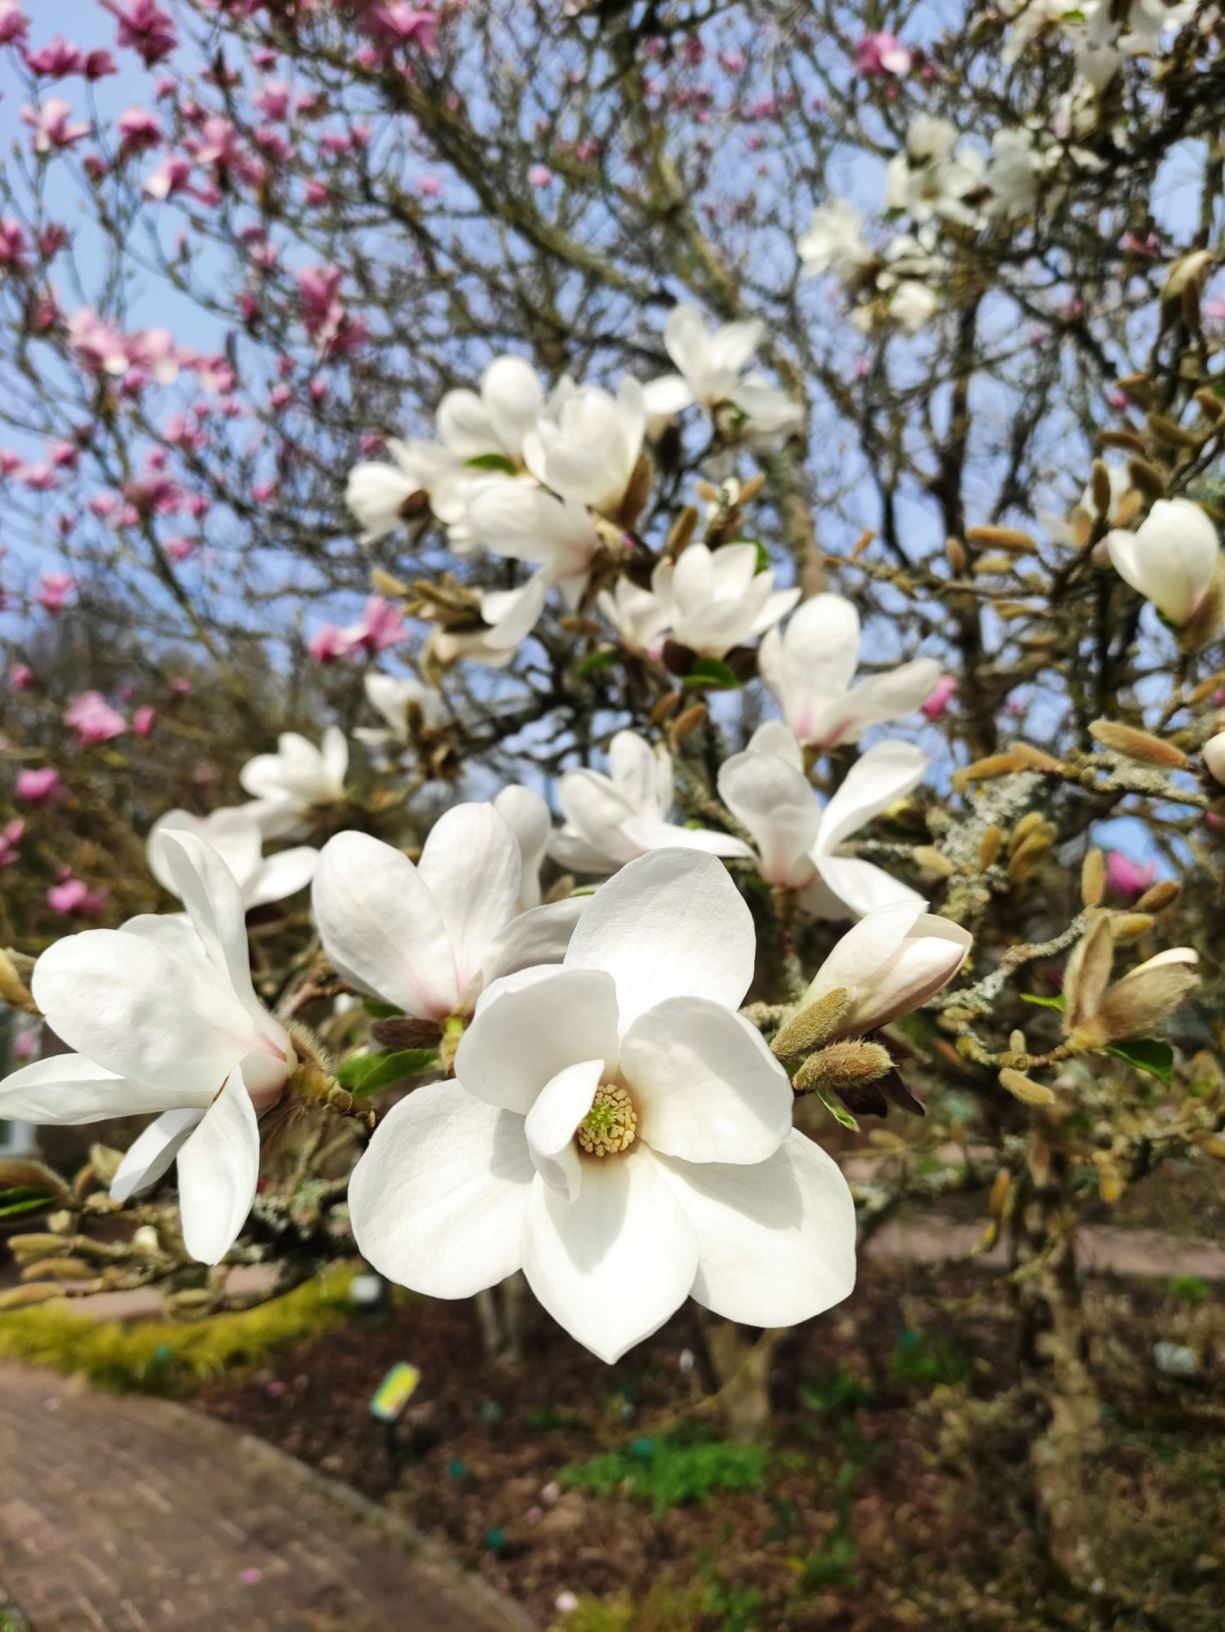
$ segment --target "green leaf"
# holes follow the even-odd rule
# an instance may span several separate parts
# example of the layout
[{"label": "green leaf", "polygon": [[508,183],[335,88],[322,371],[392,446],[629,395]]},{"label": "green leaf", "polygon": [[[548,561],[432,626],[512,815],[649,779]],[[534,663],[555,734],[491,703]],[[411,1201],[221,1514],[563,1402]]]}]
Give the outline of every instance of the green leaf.
[{"label": "green leaf", "polygon": [[437,1064],[439,1059],[438,1050],[418,1048],[355,1056],[343,1061],[336,1073],[337,1081],[357,1097],[363,1097],[404,1078],[418,1074]]},{"label": "green leaf", "polygon": [[497,453],[488,453],[469,458],[464,462],[466,467],[481,470],[497,472],[512,476],[516,475],[516,468],[513,462],[504,455]]},{"label": "green leaf", "polygon": [[1036,994],[1022,993],[1020,995],[1023,1001],[1031,1004],[1048,1008],[1061,1012],[1066,1011],[1066,999],[1063,995],[1051,996],[1044,996]]},{"label": "green leaf", "polygon": [[0,1192],[0,1219],[15,1217],[42,1210],[55,1204],[56,1198],[52,1193],[35,1187],[25,1186],[17,1186]]},{"label": "green leaf", "polygon": [[580,662],[577,668],[577,675],[581,678],[585,678],[611,666],[617,661],[619,654],[615,648],[606,648],[590,654]]},{"label": "green leaf", "polygon": [[740,683],[728,665],[717,659],[709,658],[698,658],[682,682],[683,687],[691,689],[696,688],[737,689]]},{"label": "green leaf", "polygon": [[840,1102],[817,1089],[817,1096],[826,1109],[840,1125],[854,1132],[859,1132],[859,1124],[853,1114]]},{"label": "green leaf", "polygon": [[363,1006],[366,1012],[374,1019],[384,1019],[401,1017],[404,1013],[402,1009],[392,1004],[371,998],[363,998]]},{"label": "green leaf", "polygon": [[1164,1083],[1170,1083],[1173,1067],[1173,1051],[1170,1044],[1162,1040],[1149,1038],[1128,1040],[1107,1048],[1104,1052],[1127,1063],[1137,1070],[1155,1077]]}]

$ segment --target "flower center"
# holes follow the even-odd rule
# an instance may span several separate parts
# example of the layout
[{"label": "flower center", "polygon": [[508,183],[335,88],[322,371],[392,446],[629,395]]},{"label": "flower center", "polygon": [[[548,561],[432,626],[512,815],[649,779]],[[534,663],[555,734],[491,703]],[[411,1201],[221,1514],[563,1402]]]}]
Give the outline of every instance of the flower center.
[{"label": "flower center", "polygon": [[580,1148],[588,1154],[601,1158],[625,1151],[636,1139],[637,1115],[630,1096],[624,1087],[611,1083],[602,1083],[597,1090],[591,1108],[578,1126],[575,1135]]}]

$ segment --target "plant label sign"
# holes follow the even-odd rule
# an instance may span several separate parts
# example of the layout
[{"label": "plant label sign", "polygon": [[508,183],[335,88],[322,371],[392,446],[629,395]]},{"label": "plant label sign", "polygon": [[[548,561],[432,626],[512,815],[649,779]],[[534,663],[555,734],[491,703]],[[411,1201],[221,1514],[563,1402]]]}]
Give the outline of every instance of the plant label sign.
[{"label": "plant label sign", "polygon": [[398,1362],[392,1366],[379,1385],[371,1399],[370,1410],[374,1417],[384,1422],[393,1423],[397,1421],[407,1403],[417,1389],[420,1379],[419,1369],[407,1362]]}]

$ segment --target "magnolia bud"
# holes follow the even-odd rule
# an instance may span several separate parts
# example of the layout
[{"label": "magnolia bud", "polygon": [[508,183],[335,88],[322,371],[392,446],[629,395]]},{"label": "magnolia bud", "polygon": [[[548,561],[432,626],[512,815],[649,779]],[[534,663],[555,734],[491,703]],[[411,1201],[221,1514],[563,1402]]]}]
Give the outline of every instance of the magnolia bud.
[{"label": "magnolia bud", "polygon": [[844,988],[836,988],[801,1009],[786,1020],[771,1042],[772,1051],[780,1058],[789,1058],[810,1052],[834,1035],[840,1023],[850,1011],[852,1004],[851,992]]},{"label": "magnolia bud", "polygon": [[1005,1068],[999,1072],[999,1082],[1007,1091],[1024,1103],[1034,1106],[1048,1106],[1055,1103],[1055,1095],[1050,1088],[1037,1082],[1020,1072],[1011,1068]]},{"label": "magnolia bud", "polygon": [[892,1071],[892,1061],[888,1052],[883,1046],[870,1042],[853,1040],[833,1044],[809,1056],[802,1064],[793,1080],[793,1086],[798,1093],[840,1091],[874,1082]]}]

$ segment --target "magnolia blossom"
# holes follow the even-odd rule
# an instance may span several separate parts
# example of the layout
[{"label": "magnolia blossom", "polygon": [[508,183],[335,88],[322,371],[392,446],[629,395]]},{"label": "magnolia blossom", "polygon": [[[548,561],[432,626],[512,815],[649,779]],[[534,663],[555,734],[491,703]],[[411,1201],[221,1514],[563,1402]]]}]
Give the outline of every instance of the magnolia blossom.
[{"label": "magnolia blossom", "polygon": [[676,562],[662,561],[652,574],[652,593],[667,609],[673,640],[704,657],[721,658],[731,649],[771,629],[799,601],[800,589],[775,590],[772,570],[758,571],[758,547],[753,543],[726,545],[714,551],[702,543],[689,544]]},{"label": "magnolia blossom", "polygon": [[239,774],[240,784],[256,803],[251,809],[269,837],[289,831],[314,808],[344,802],[349,753],[346,738],[340,729],[332,725],[324,730],[319,748],[298,733],[289,732],[279,735],[277,752],[258,755],[245,763]]},{"label": "magnolia blossom", "polygon": [[585,505],[559,498],[524,483],[505,481],[486,484],[472,493],[467,504],[468,523],[473,537],[493,554],[534,563],[540,567],[571,609],[577,608],[588,583],[595,560],[605,545]]},{"label": "magnolia blossom", "polygon": [[319,852],[311,846],[297,847],[264,857],[261,823],[248,807],[224,807],[202,817],[181,809],[170,810],[155,821],[147,839],[147,857],[151,874],[170,894],[179,894],[176,878],[165,841],[167,834],[191,833],[207,843],[223,860],[234,877],[246,910],[286,898],[305,888],[313,876]]},{"label": "magnolia blossom", "polygon": [[919,658],[851,685],[858,663],[861,629],[858,612],[849,600],[829,592],[805,600],[782,630],[772,629],[762,641],[758,662],[763,679],[778,700],[787,723],[801,744],[826,749],[857,741],[867,726],[892,720],[916,709],[931,696],[940,680],[940,665],[933,659]]},{"label": "magnolia blossom", "polygon": [[642,387],[629,377],[622,380],[615,396],[598,387],[578,387],[564,380],[554,392],[547,411],[523,440],[523,456],[528,469],[537,480],[563,498],[581,503],[609,516],[617,515],[640,458],[647,414]]},{"label": "magnolia blossom", "polygon": [[719,771],[718,786],[722,801],[758,844],[758,870],[769,884],[798,892],[802,907],[819,917],[859,916],[901,902],[921,907],[923,898],[871,862],[838,854],[844,841],[912,790],[920,781],[928,762],[922,751],[907,742],[891,741],[875,745],[858,760],[825,807],[804,774],[801,749],[792,732],[781,722],[769,722],[756,730],[747,750],[727,760]]},{"label": "magnolia blossom", "polygon": [[426,730],[437,729],[445,721],[445,707],[438,693],[411,676],[394,676],[372,671],[366,674],[363,682],[367,699],[376,712],[386,721],[388,730],[357,729],[353,735],[370,746],[382,746],[392,741],[405,746],[410,740],[412,718],[417,718]]},{"label": "magnolia blossom", "polygon": [[984,181],[992,196],[992,210],[997,213],[1016,214],[1032,210],[1037,202],[1042,180],[1059,162],[1058,147],[1041,145],[1034,131],[1027,129],[998,130],[993,134],[991,159]]},{"label": "magnolia blossom", "polygon": [[765,434],[778,434],[795,429],[802,421],[802,409],[760,376],[744,374],[765,337],[765,325],[758,320],[738,321],[708,331],[702,314],[694,305],[675,306],[665,324],[664,345],[678,371],[648,382],[642,393],[655,433],[674,415],[695,404],[710,412],[726,402],[737,408]]},{"label": "magnolia blossom", "polygon": [[243,903],[236,882],[219,856],[195,834],[167,832],[161,843],[187,917],[135,917],[119,930],[91,930],[70,936],[43,953],[34,970],[31,990],[51,1029],[77,1052],[43,1059],[0,1081],[0,1117],[51,1124],[80,1124],[131,1114],[160,1113],[123,1158],[110,1192],[118,1202],[157,1180],[177,1160],[183,1240],[194,1259],[217,1263],[237,1238],[255,1197],[259,1163],[258,1114],[276,1102],[297,1062],[290,1036],[257,999],[250,976]]},{"label": "magnolia blossom", "polygon": [[1155,501],[1144,523],[1134,532],[1113,530],[1105,541],[1111,562],[1122,579],[1154,604],[1172,624],[1183,625],[1193,617],[1216,576],[1221,551],[1216,528],[1200,506],[1186,499]]},{"label": "magnolia blossom", "polygon": [[969,932],[953,921],[927,913],[921,903],[900,901],[870,912],[842,936],[808,987],[800,1003],[801,1009],[840,989],[847,992],[852,1006],[837,1024],[839,1036],[863,1035],[921,1007],[950,981],[963,964],[973,941]]},{"label": "magnolia blossom", "polygon": [[393,462],[361,461],[349,471],[345,495],[347,505],[363,529],[358,541],[366,546],[379,541],[438,494],[447,493],[462,479],[456,459],[449,451],[425,440],[392,438],[385,444]]},{"label": "magnolia blossom", "polygon": [[807,231],[798,241],[798,252],[806,272],[815,275],[830,270],[845,284],[853,282],[876,258],[864,237],[864,219],[860,211],[846,198],[836,197],[814,211]]},{"label": "magnolia blossom", "polygon": [[73,699],[65,711],[64,722],[73,729],[82,745],[100,744],[125,733],[129,727],[124,719],[98,692],[87,692]]},{"label": "magnolia blossom", "polygon": [[546,569],[540,569],[522,586],[514,590],[481,592],[479,599],[482,626],[472,629],[439,629],[432,637],[433,652],[443,664],[464,659],[493,667],[502,667],[511,662],[517,649],[531,632],[541,616],[552,581]]},{"label": "magnolia blossom", "polygon": [[447,450],[461,461],[499,454],[516,466],[524,463],[524,443],[545,409],[544,392],[536,374],[524,359],[508,355],[495,359],[484,371],[478,392],[467,389],[453,390],[445,394],[435,415],[439,434]]},{"label": "magnolia blossom", "polygon": [[518,906],[523,911],[539,906],[541,899],[541,873],[552,831],[552,817],[547,803],[540,793],[520,785],[510,785],[500,791],[493,801],[493,808],[509,826],[519,846],[521,863],[521,880]]},{"label": "magnolia blossom", "polygon": [[1225,732],[1217,732],[1205,743],[1202,749],[1203,758],[1212,777],[1219,783],[1225,783]]},{"label": "magnolia blossom", "polygon": [[336,835],[323,847],[312,890],[313,910],[326,954],[341,977],[360,991],[394,1004],[413,1017],[442,1021],[471,1013],[483,988],[502,974],[560,959],[586,898],[580,897],[519,913],[524,870],[519,839],[507,820],[489,803],[464,803],[449,809],[432,827],[416,865],[400,851],[365,834],[350,831]]},{"label": "magnolia blossom", "polygon": [[650,590],[634,584],[626,577],[620,577],[611,590],[601,590],[595,601],[598,609],[616,633],[621,644],[627,651],[657,660],[662,650],[663,634],[669,625],[671,608]]},{"label": "magnolia blossom", "polygon": [[910,51],[892,34],[885,32],[865,34],[856,44],[854,66],[856,72],[868,77],[904,76],[909,70],[912,59]]},{"label": "magnolia blossom", "polygon": [[406,1097],[385,1117],[350,1181],[350,1207],[358,1248],[382,1275],[430,1296],[467,1297],[521,1269],[542,1305],[571,1335],[609,1363],[653,1332],[690,1296],[718,1314],[756,1326],[781,1326],[813,1317],[848,1296],[854,1281],[855,1221],[849,1189],[834,1161],[791,1125],[790,1082],[754,1028],[736,1012],[754,974],[752,916],[717,860],[671,850],[640,859],[596,893],[575,931],[560,970],[532,970],[490,988],[456,1052],[456,1083],[435,1083]]},{"label": "magnolia blossom", "polygon": [[750,858],[753,853],[744,842],[724,833],[678,825],[667,820],[674,799],[671,755],[659,744],[653,749],[637,734],[624,729],[614,736],[609,747],[609,775],[583,767],[566,772],[560,780],[557,797],[563,816],[563,826],[550,837],[550,852],[560,866],[581,874],[607,874],[650,850],[675,847],[699,849],[717,856]]},{"label": "magnolia blossom", "polygon": [[905,211],[915,222],[924,223],[937,216],[964,226],[977,226],[980,217],[964,200],[983,186],[984,160],[977,151],[957,144],[958,133],[950,122],[924,114],[913,119],[908,130],[905,149],[888,162],[885,181],[885,209]]}]

